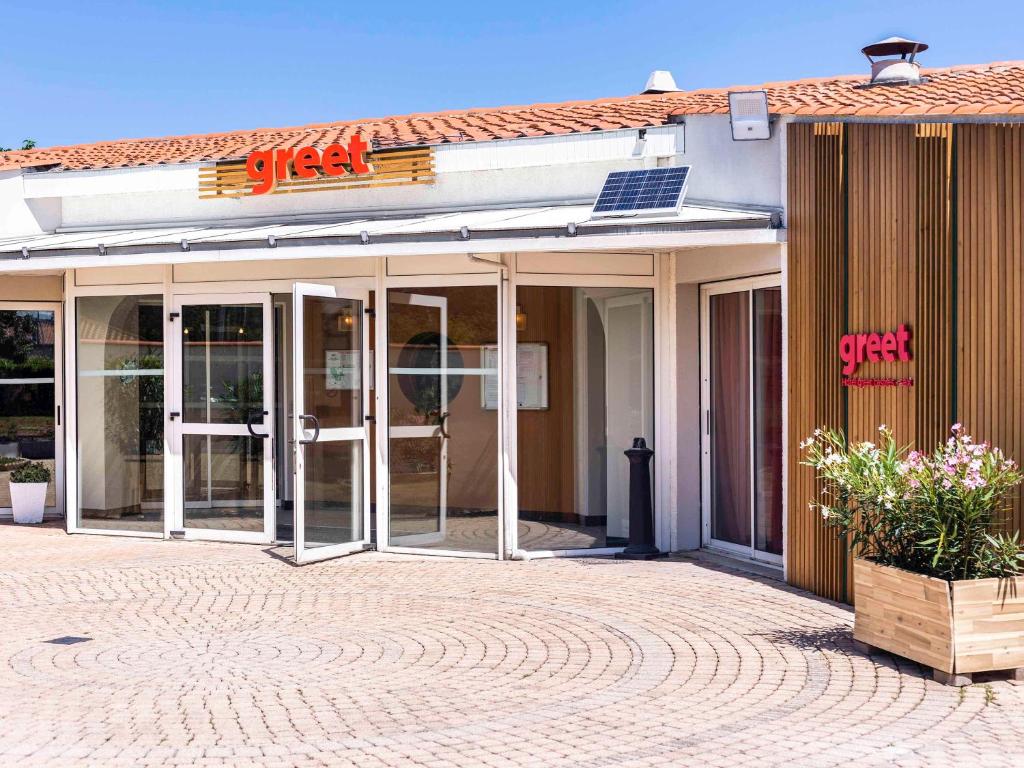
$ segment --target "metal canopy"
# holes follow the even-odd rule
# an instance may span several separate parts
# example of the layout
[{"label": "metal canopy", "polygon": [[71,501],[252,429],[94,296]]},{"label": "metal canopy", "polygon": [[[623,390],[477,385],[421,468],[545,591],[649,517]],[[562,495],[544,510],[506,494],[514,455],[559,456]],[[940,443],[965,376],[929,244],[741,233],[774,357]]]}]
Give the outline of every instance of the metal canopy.
[{"label": "metal canopy", "polygon": [[0,265],[6,261],[39,257],[96,255],[97,261],[108,255],[258,248],[272,249],[292,246],[403,243],[430,243],[496,239],[531,239],[568,236],[611,235],[633,236],[648,233],[765,229],[778,227],[778,212],[686,204],[674,215],[623,217],[612,219],[592,219],[590,204],[582,204],[363,217],[291,223],[256,221],[246,224],[164,226],[160,228],[115,229],[67,232],[18,237],[0,237]]}]

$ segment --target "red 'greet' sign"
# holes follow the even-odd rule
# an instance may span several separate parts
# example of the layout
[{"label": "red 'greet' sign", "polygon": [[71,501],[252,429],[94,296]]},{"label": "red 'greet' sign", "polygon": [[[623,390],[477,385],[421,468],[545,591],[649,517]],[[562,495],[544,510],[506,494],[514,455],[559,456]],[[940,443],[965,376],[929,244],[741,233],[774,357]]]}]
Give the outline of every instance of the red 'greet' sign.
[{"label": "red 'greet' sign", "polygon": [[887,361],[908,361],[912,359],[910,347],[911,332],[902,323],[895,332],[848,334],[841,337],[839,347],[839,356],[844,364],[842,372],[846,376],[853,374],[858,366],[866,360],[870,362]]},{"label": "red 'greet' sign", "polygon": [[328,146],[322,152],[311,146],[259,151],[252,152],[246,159],[246,169],[248,178],[257,182],[251,193],[255,195],[264,194],[273,188],[275,181],[289,178],[289,162],[297,177],[307,179],[315,178],[321,173],[335,177],[348,174],[365,175],[373,172],[373,167],[365,160],[369,146],[358,134],[351,138],[346,147],[336,142]]}]

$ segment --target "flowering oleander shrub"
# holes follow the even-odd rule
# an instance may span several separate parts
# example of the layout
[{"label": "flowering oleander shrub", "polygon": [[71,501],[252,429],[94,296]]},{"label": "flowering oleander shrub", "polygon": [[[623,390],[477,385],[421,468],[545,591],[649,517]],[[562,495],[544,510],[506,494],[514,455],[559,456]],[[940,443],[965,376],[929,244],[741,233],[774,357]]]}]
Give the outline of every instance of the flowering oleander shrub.
[{"label": "flowering oleander shrub", "polygon": [[823,484],[820,500],[810,502],[811,509],[820,512],[827,525],[836,528],[855,552],[876,562],[947,580],[1011,576],[1024,572],[1024,546],[1017,533],[1008,534],[999,530],[1010,494],[1023,478],[1015,462],[987,443],[977,443],[956,423],[948,440],[929,454],[898,446],[890,430],[883,424],[879,429],[879,445],[869,442],[849,443],[842,431],[819,429],[800,445],[805,454],[803,463],[814,468]]}]

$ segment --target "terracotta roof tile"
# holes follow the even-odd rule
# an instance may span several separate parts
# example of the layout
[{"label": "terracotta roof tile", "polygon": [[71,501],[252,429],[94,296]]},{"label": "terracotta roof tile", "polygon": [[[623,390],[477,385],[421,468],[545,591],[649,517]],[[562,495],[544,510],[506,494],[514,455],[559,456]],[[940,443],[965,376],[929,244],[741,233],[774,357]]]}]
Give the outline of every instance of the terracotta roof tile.
[{"label": "terracotta roof tile", "polygon": [[253,150],[309,144],[324,146],[334,141],[345,142],[356,130],[381,148],[389,147],[503,139],[665,125],[672,115],[727,114],[729,90],[766,89],[771,113],[782,115],[848,117],[967,115],[1024,114],[1024,60],[923,70],[928,81],[917,85],[862,88],[866,75],[837,76],[725,88],[580,101],[416,114],[284,128],[268,128],[212,134],[133,139],[0,153],[0,170],[52,166],[68,169],[96,169],[193,162],[242,158]]}]

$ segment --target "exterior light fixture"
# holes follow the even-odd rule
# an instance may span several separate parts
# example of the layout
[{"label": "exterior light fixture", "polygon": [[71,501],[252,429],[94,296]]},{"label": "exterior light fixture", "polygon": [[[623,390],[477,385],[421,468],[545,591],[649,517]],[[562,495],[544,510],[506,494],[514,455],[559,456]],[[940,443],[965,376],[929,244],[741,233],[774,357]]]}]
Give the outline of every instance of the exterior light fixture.
[{"label": "exterior light fixture", "polygon": [[577,235],[577,224],[574,222],[569,222],[567,225],[567,235],[573,237]]},{"label": "exterior light fixture", "polygon": [[189,243],[186,239],[182,239],[180,245],[182,251],[189,251],[190,247]]},{"label": "exterior light fixture", "polygon": [[103,243],[99,243],[101,244],[98,244],[98,252],[100,256],[105,256],[106,254],[106,247]]},{"label": "exterior light fixture", "polygon": [[22,257],[23,259],[27,259],[30,258],[29,253],[29,249],[26,247],[22,247],[21,251]]},{"label": "exterior light fixture", "polygon": [[267,236],[267,246],[273,248],[277,245],[276,237],[271,234]]},{"label": "exterior light fixture", "polygon": [[469,230],[467,226],[460,226],[460,235],[463,240],[470,240],[470,234]]},{"label": "exterior light fixture", "polygon": [[340,332],[350,331],[354,324],[354,318],[350,309],[345,309],[337,318],[337,331]]},{"label": "exterior light fixture", "polygon": [[771,138],[771,133],[768,107],[767,92],[763,90],[731,93],[728,94],[733,141],[760,140],[766,140]]},{"label": "exterior light fixture", "polygon": [[362,244],[368,244],[370,239],[369,234],[366,230],[360,232],[359,238]]},{"label": "exterior light fixture", "polygon": [[517,331],[525,331],[527,324],[527,315],[523,310],[521,305],[517,304],[515,310],[515,323]]}]

